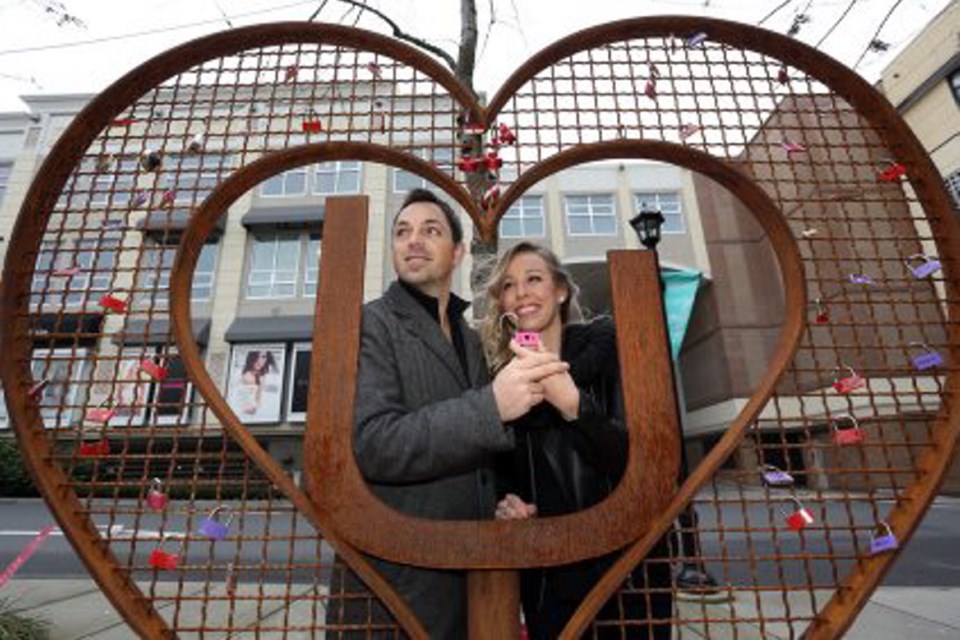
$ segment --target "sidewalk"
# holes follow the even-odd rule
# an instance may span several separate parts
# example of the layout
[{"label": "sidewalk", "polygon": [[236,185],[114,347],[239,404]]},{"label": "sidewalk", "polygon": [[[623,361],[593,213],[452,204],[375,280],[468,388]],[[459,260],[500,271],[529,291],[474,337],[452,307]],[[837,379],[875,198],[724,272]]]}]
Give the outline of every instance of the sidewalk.
[{"label": "sidewalk", "polygon": [[[129,640],[133,635],[91,580],[15,579],[0,592],[0,597],[8,599],[15,611],[49,620],[52,624],[52,640]],[[939,640],[960,638],[960,588],[885,587],[877,591],[851,630],[845,637],[850,640]],[[284,623],[284,610],[258,610],[255,602],[235,601],[232,615],[235,627],[252,629],[250,633],[234,634],[235,639],[311,638],[310,632],[268,633],[254,634],[253,627],[285,624],[289,626],[308,625],[315,614],[312,603],[293,604]],[[786,623],[768,623],[763,627],[740,624],[735,627],[711,622],[709,631],[687,624],[679,637],[695,639],[699,638],[751,640],[769,639],[784,640],[791,637]],[[749,617],[756,613],[756,604],[744,600],[731,603],[707,604],[684,602],[679,604],[684,614],[713,619],[730,618],[733,611],[737,617]],[[784,608],[780,596],[765,596],[761,604],[766,618],[776,617],[777,606]],[[218,619],[217,604],[211,603],[208,607],[207,618],[211,624]],[[184,595],[201,588],[191,589],[189,582],[183,586]],[[205,633],[204,638],[225,638],[221,635]],[[190,624],[181,617],[180,625]]]}]

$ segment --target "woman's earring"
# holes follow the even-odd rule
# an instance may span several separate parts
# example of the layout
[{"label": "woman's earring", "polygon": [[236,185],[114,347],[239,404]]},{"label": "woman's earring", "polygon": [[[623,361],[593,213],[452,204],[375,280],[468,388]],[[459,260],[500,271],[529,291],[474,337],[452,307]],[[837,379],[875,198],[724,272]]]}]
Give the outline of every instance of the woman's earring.
[{"label": "woman's earring", "polygon": [[565,298],[564,297],[560,297],[558,300],[558,304],[562,304],[565,302]]}]

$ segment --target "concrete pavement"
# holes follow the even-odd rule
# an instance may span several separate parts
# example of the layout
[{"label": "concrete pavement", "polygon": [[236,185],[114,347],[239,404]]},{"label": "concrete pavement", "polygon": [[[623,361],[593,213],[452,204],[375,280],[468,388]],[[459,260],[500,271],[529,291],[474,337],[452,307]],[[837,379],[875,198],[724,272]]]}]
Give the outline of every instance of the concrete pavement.
[{"label": "concrete pavement", "polygon": [[[0,591],[0,597],[8,600],[14,611],[50,620],[52,626],[52,640],[127,640],[134,635],[91,581],[79,579],[15,579]],[[960,638],[960,588],[885,587],[878,590],[846,637],[851,640],[939,640]],[[707,623],[686,625],[675,638],[701,638],[750,640],[763,639],[785,640],[797,636],[798,627],[791,636],[789,626],[783,622],[725,625],[723,619],[752,617],[761,606],[765,618],[772,619],[785,610],[784,598],[779,594],[762,596],[760,602],[752,601],[741,594],[732,602],[709,604],[688,601],[679,603],[684,617],[706,619]],[[256,601],[236,600],[230,614],[233,627],[252,629],[250,633],[234,634],[233,638],[272,638],[305,639],[314,637],[307,631],[253,633],[253,627],[300,626],[307,627],[318,614],[316,600],[309,598],[292,604],[287,614],[277,601],[275,608],[261,607],[258,612]],[[215,626],[228,615],[226,602],[207,605],[206,619],[209,626]],[[183,594],[200,591],[204,585],[185,583]],[[179,625],[190,626],[182,610]],[[223,638],[223,635],[204,633],[203,638]],[[162,615],[168,605],[159,607]]]}]

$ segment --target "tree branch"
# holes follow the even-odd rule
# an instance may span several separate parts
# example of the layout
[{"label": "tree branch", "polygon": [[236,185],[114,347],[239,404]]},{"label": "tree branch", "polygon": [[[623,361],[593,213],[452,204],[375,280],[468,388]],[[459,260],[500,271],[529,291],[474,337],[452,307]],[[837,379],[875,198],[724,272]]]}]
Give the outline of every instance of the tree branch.
[{"label": "tree branch", "polygon": [[340,2],[360,8],[361,11],[369,11],[378,17],[389,25],[393,32],[393,36],[400,40],[408,42],[437,56],[444,60],[450,68],[456,73],[458,70],[458,65],[452,56],[442,49],[422,39],[412,35],[402,30],[398,24],[388,16],[379,10],[357,0],[339,0]]}]

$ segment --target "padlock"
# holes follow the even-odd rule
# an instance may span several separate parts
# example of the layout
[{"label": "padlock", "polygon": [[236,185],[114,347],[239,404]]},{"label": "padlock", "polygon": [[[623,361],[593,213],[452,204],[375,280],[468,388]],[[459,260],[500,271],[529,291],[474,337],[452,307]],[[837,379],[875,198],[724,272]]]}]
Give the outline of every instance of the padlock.
[{"label": "padlock", "polygon": [[498,184],[495,184],[487,189],[484,193],[481,199],[481,204],[484,209],[488,209],[494,206],[500,194],[500,188]]},{"label": "padlock", "polygon": [[204,144],[204,137],[202,133],[196,133],[190,140],[187,144],[186,147],[187,152],[191,154],[199,154],[203,150]]},{"label": "padlock", "polygon": [[97,457],[109,455],[110,451],[110,445],[108,440],[104,439],[101,440],[81,443],[78,448],[78,456],[82,458]]},{"label": "padlock", "polygon": [[888,167],[883,170],[878,174],[878,178],[880,181],[891,182],[898,181],[901,177],[905,175],[906,171],[905,167],[901,164],[894,162],[890,162]]},{"label": "padlock", "polygon": [[366,64],[366,68],[370,71],[374,78],[379,79],[382,77],[382,70],[379,64],[372,61]]},{"label": "padlock", "polygon": [[829,310],[819,297],[814,300],[815,311],[816,309],[814,320],[816,324],[825,324],[829,323]]},{"label": "padlock", "polygon": [[498,143],[504,145],[512,145],[516,143],[516,136],[506,123],[499,123],[497,138]]},{"label": "padlock", "polygon": [[[225,539],[228,534],[230,524],[233,518],[233,514],[229,507],[222,506],[218,506],[206,517],[202,521],[199,528],[199,532],[203,535],[217,541]],[[222,511],[228,511],[229,513],[226,522],[220,522],[218,514]]]},{"label": "padlock", "polygon": [[58,277],[72,277],[78,275],[82,269],[78,264],[73,266],[59,269],[53,271],[52,275]]},{"label": "padlock", "polygon": [[156,172],[162,167],[163,159],[163,155],[161,152],[149,149],[146,149],[142,154],[140,158],[140,164],[144,171],[148,172]]},{"label": "padlock", "polygon": [[181,546],[177,553],[168,552],[163,549],[170,536],[165,534],[162,538],[159,547],[153,550],[148,558],[148,564],[152,567],[163,570],[175,570],[179,566],[180,556],[183,546],[183,542],[181,542]]},{"label": "padlock", "polygon": [[489,171],[498,171],[502,166],[503,162],[496,152],[488,152],[483,159],[484,166]]},{"label": "padlock", "polygon": [[163,486],[162,481],[158,478],[153,478],[151,485],[146,497],[147,506],[151,509],[158,511],[165,509],[168,504],[169,500],[168,496],[163,491]]},{"label": "padlock", "polygon": [[911,342],[910,346],[918,346],[923,349],[923,353],[912,357],[912,363],[917,370],[925,370],[943,365],[943,358],[937,351],[931,348],[924,343],[920,342]]},{"label": "padlock", "polygon": [[[866,382],[864,378],[859,375],[854,368],[846,365],[841,365],[834,369],[834,381],[833,386],[836,391],[843,394],[850,393],[865,386]],[[843,369],[847,370],[849,375],[841,377],[841,373]]]},{"label": "padlock", "polygon": [[160,206],[163,207],[172,207],[176,200],[177,194],[176,190],[168,189],[162,194]]},{"label": "padlock", "polygon": [[121,127],[128,127],[132,125],[136,122],[133,118],[119,118],[112,121],[110,126]]},{"label": "padlock", "polygon": [[318,133],[324,131],[322,121],[315,119],[305,119],[302,123],[302,131],[306,133]]},{"label": "padlock", "polygon": [[160,366],[151,358],[144,358],[139,365],[139,373],[145,374],[150,378],[156,380],[162,380],[166,378],[169,373],[168,369]]},{"label": "padlock", "polygon": [[125,313],[127,309],[127,303],[124,301],[110,294],[104,294],[100,299],[98,303],[105,310],[117,313]]},{"label": "padlock", "polygon": [[789,487],[794,485],[794,478],[788,473],[773,465],[764,465],[761,469],[761,477],[764,483],[770,487]]},{"label": "padlock", "polygon": [[[920,279],[930,276],[941,269],[941,262],[934,258],[921,254],[915,254],[905,259],[904,263],[915,278]],[[923,261],[921,264],[914,266],[914,264],[918,259]]]},{"label": "padlock", "polygon": [[84,417],[85,421],[97,424],[106,424],[113,418],[116,413],[115,409],[103,406],[86,410]]},{"label": "padlock", "polygon": [[[833,437],[836,444],[841,446],[859,444],[866,440],[866,432],[860,428],[858,421],[851,414],[841,414],[834,418],[832,422]],[[841,422],[851,424],[845,428],[841,428]]]},{"label": "padlock", "polygon": [[806,148],[803,144],[790,141],[786,138],[783,138],[779,146],[785,151],[786,151],[788,156],[793,153],[805,152]]},{"label": "padlock", "polygon": [[877,555],[886,552],[895,550],[899,547],[899,543],[888,523],[884,521],[880,521],[879,526],[874,530],[882,528],[884,532],[880,535],[872,535],[870,542],[870,556]]},{"label": "padlock", "polygon": [[788,70],[785,65],[778,68],[777,78],[778,82],[783,85],[788,84],[790,80]]},{"label": "padlock", "polygon": [[788,513],[781,508],[782,513],[789,529],[795,531],[799,531],[805,528],[814,522],[814,517],[803,505],[798,498],[792,497],[788,499],[795,503],[797,508],[793,513]]},{"label": "padlock", "polygon": [[694,48],[702,44],[706,40],[708,36],[705,32],[699,32],[689,36],[685,40],[685,47],[689,49]]},{"label": "padlock", "polygon": [[679,131],[679,136],[681,141],[685,140],[699,132],[702,128],[700,126],[692,123],[687,123],[682,126]]},{"label": "padlock", "polygon": [[653,78],[647,80],[644,91],[645,95],[650,99],[655,100],[657,96],[655,81]]},{"label": "padlock", "polygon": [[464,135],[483,135],[486,131],[487,127],[484,125],[476,123],[468,123],[463,126],[463,131]]},{"label": "padlock", "polygon": [[514,338],[518,345],[530,349],[536,349],[540,344],[540,336],[539,332],[533,331],[517,331]]},{"label": "padlock", "polygon": [[145,205],[148,201],[148,196],[145,192],[141,191],[135,191],[130,203],[133,208],[139,208]]},{"label": "padlock", "polygon": [[28,390],[28,396],[35,401],[39,401],[43,396],[43,392],[50,382],[47,378],[34,383]]},{"label": "padlock", "polygon": [[463,172],[472,172],[478,170],[484,166],[484,161],[482,158],[472,157],[463,157],[457,160],[458,169]]},{"label": "padlock", "polygon": [[285,68],[284,78],[284,82],[288,82],[292,80],[295,80],[298,74],[299,70],[298,66],[294,64],[295,65],[290,65]]},{"label": "padlock", "polygon": [[872,277],[866,274],[849,274],[848,279],[851,284],[870,285],[874,283]]}]

